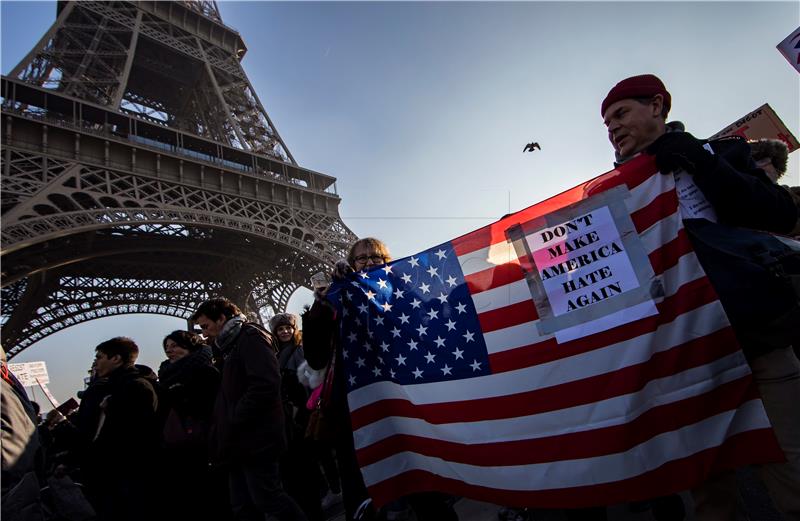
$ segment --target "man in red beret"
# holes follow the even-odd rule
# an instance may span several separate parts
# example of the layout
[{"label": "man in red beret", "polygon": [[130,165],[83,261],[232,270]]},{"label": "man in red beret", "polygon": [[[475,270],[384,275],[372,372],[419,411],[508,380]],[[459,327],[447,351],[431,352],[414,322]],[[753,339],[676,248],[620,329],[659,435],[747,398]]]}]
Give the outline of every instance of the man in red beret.
[{"label": "man in red beret", "polygon": [[[791,519],[800,519],[800,365],[791,347],[791,341],[800,319],[800,299],[789,277],[799,275],[800,253],[771,235],[757,230],[787,234],[797,221],[798,211],[787,191],[774,184],[752,159],[749,144],[742,138],[732,137],[709,141],[701,140],[684,131],[683,124],[666,122],[672,99],[662,81],[651,73],[624,79],[614,86],[602,102],[601,113],[619,164],[642,153],[652,154],[661,173],[676,176],[676,184],[683,187],[696,188],[692,205],[683,200],[690,190],[679,190],[681,216],[697,256],[718,294],[750,365],[767,413],[788,462],[760,466],[760,474],[777,508]],[[695,519],[733,520],[737,494],[734,474],[730,472],[716,477],[693,491],[696,505]],[[703,211],[695,211],[698,199],[707,206]],[[776,275],[775,266],[782,268],[781,276]]]}]

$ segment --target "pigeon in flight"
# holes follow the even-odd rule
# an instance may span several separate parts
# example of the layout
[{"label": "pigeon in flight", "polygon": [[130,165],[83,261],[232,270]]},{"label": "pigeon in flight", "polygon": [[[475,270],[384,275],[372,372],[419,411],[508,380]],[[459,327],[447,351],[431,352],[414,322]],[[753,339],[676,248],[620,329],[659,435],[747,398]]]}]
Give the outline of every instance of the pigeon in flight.
[{"label": "pigeon in flight", "polygon": [[538,142],[535,142],[527,144],[523,150],[523,152],[528,152],[528,151],[532,152],[537,149],[541,151],[541,148]]}]

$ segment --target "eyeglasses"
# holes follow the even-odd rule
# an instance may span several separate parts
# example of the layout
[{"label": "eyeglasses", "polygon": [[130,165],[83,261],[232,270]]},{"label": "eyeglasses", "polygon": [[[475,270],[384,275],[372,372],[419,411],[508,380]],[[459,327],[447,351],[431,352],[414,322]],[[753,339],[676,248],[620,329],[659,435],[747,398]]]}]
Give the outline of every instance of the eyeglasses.
[{"label": "eyeglasses", "polygon": [[361,255],[354,258],[355,263],[366,263],[369,259],[375,264],[380,264],[385,263],[386,258],[382,255],[376,254],[371,255]]}]

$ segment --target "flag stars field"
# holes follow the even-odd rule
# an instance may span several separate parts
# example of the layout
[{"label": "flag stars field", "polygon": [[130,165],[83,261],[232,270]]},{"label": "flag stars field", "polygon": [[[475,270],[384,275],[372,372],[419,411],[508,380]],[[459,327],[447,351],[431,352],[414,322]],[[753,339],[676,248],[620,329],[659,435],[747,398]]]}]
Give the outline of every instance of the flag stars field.
[{"label": "flag stars field", "polygon": [[[401,384],[456,379],[471,376],[476,372],[488,372],[488,355],[477,323],[466,320],[455,321],[454,317],[470,312],[472,304],[457,257],[451,254],[452,246],[447,244],[383,266],[377,266],[357,272],[351,282],[362,291],[356,292],[342,290],[338,304],[341,308],[343,334],[351,351],[356,350],[356,361],[344,365],[349,376],[355,376],[354,380],[347,379],[352,389],[387,380]],[[383,353],[389,354],[387,370],[377,371],[386,363],[377,356]],[[464,342],[471,347],[450,347],[458,341]],[[471,366],[466,360],[467,355],[475,361]],[[368,326],[363,325],[365,316]]]}]

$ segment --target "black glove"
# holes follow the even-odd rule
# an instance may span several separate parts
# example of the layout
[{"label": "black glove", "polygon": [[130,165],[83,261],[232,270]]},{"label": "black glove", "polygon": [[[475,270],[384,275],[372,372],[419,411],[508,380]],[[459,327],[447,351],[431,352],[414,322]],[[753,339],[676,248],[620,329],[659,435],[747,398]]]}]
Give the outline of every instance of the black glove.
[{"label": "black glove", "polygon": [[338,281],[344,280],[349,274],[354,272],[353,268],[349,265],[347,261],[342,259],[342,260],[337,261],[331,274],[333,280]]},{"label": "black glove", "polygon": [[[333,281],[341,281],[345,279],[349,273],[354,271],[350,265],[348,264],[346,260],[342,259],[342,260],[337,261],[330,275]],[[328,291],[329,287],[314,288],[314,295],[317,300],[326,300],[324,298]]]},{"label": "black glove", "polygon": [[703,148],[704,142],[685,132],[669,132],[662,135],[653,143],[647,147],[646,152],[651,155],[655,155],[656,163],[661,173],[666,174],[682,168],[692,175],[703,175],[713,169],[716,164],[716,156]]}]

